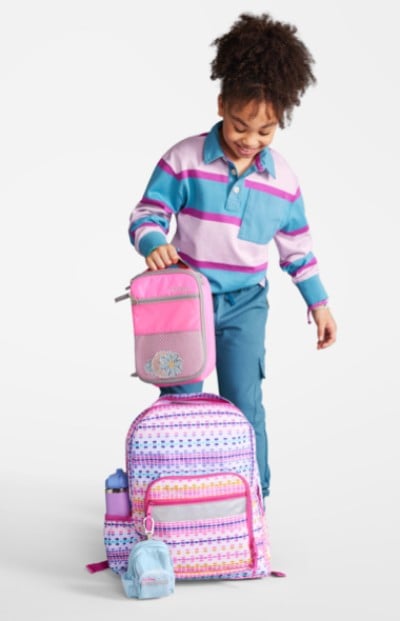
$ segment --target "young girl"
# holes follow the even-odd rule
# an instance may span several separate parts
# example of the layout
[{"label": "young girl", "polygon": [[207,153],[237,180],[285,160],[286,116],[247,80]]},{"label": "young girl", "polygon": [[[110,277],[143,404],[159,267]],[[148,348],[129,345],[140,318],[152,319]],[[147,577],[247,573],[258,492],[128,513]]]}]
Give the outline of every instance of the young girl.
[{"label": "young girl", "polygon": [[[298,37],[294,26],[275,21],[268,15],[257,16],[242,14],[228,33],[214,41],[217,53],[212,63],[211,78],[222,80],[217,110],[222,120],[214,125],[208,133],[186,138],[168,150],[155,168],[142,199],[131,215],[129,232],[131,240],[151,270],[162,269],[182,259],[209,279],[213,295],[216,331],[218,385],[220,393],[242,410],[255,429],[257,457],[264,497],[269,495],[270,476],[261,383],[265,375],[265,330],[268,311],[267,294],[268,243],[274,239],[279,252],[280,265],[291,277],[304,299],[317,327],[317,349],[326,348],[335,342],[336,325],[327,305],[327,295],[318,275],[317,261],[312,252],[310,235],[297,178],[281,155],[269,147],[278,126],[283,127],[308,86],[316,81],[312,72],[313,58]],[[201,392],[202,382],[163,389],[162,392]],[[166,240],[172,215],[176,218],[176,233],[171,243]]]}]

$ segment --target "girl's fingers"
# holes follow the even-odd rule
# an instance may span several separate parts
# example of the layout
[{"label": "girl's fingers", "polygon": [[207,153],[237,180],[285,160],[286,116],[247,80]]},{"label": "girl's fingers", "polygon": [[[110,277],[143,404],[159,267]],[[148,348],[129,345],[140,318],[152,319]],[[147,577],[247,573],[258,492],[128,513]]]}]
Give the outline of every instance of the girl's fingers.
[{"label": "girl's fingers", "polygon": [[153,270],[162,269],[171,265],[179,261],[179,257],[176,250],[174,246],[170,244],[166,244],[157,248],[151,253],[146,258],[146,263],[149,269]]}]

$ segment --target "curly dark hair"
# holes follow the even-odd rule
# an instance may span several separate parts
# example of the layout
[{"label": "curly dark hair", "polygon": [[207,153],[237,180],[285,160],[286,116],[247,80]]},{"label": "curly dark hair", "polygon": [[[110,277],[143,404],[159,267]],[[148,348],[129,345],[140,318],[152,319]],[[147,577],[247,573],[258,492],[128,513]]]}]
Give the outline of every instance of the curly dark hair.
[{"label": "curly dark hair", "polygon": [[312,69],[314,59],[309,51],[296,35],[297,26],[273,20],[268,14],[254,15],[243,13],[226,34],[214,40],[212,44],[216,46],[218,52],[211,64],[211,79],[221,79],[221,93],[223,100],[236,103],[246,103],[251,100],[268,101],[272,104],[279,120],[279,125],[284,128],[286,120],[290,122],[294,106],[300,105],[300,99],[307,87],[316,82]]}]

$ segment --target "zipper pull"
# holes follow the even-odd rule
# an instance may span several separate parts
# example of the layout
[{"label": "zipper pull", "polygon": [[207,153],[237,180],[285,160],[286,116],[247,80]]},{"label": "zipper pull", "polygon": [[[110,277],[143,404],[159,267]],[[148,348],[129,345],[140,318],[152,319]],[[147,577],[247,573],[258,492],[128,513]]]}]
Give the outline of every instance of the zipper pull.
[{"label": "zipper pull", "polygon": [[[143,520],[143,525],[145,534],[147,538],[147,539],[151,539],[153,535],[155,523],[153,518],[149,515],[146,515],[144,519]],[[148,527],[148,519],[150,522],[150,527]]]},{"label": "zipper pull", "polygon": [[[130,295],[130,293],[127,293],[123,294],[114,298],[114,302],[118,302],[122,301],[126,299],[129,299]],[[124,289],[127,291],[129,291],[130,287],[129,285]]]},{"label": "zipper pull", "polygon": [[123,294],[115,298],[114,297],[114,302],[119,302],[124,300],[129,299],[130,296],[129,293],[125,293],[127,294]]}]

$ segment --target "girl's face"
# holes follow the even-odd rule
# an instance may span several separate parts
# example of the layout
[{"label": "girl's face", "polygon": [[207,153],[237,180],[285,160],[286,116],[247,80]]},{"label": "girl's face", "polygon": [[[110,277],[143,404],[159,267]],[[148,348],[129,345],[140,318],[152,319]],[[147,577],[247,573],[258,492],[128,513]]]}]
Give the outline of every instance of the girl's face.
[{"label": "girl's face", "polygon": [[265,101],[259,102],[253,101],[243,104],[224,102],[220,94],[218,101],[218,113],[223,118],[221,139],[223,149],[228,158],[235,163],[250,164],[257,154],[272,142],[279,121],[271,103]]}]

